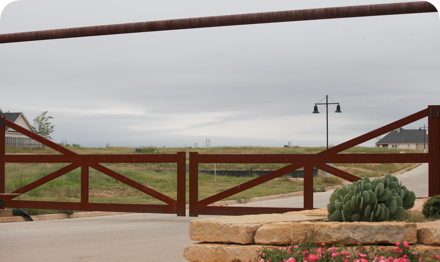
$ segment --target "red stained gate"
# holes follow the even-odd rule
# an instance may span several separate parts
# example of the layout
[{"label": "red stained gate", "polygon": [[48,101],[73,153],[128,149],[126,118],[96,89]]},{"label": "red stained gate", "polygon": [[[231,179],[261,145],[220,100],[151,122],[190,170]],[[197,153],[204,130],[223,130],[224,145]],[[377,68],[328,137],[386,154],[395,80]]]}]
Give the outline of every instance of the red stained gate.
[{"label": "red stained gate", "polygon": [[[186,167],[186,159],[185,152],[179,152],[175,154],[131,155],[80,155],[29,131],[9,121],[4,118],[0,118],[0,208],[8,207],[23,208],[48,209],[90,211],[107,211],[130,212],[155,213],[171,213],[180,216],[185,216]],[[171,198],[120,174],[100,164],[102,163],[177,163],[177,201]],[[168,205],[124,204],[102,203],[89,203],[89,167],[96,170],[142,192],[166,203]],[[81,198],[80,202],[27,201],[18,200],[14,200],[14,198],[63,175],[79,167],[81,167]],[[5,163],[71,163],[71,164],[11,193],[5,193]],[[64,155],[5,155],[5,125],[13,129],[63,154]]]},{"label": "red stained gate", "polygon": [[[278,213],[308,209],[313,209],[313,167],[317,168],[349,181],[356,181],[360,178],[328,165],[325,163],[429,163],[429,196],[440,195],[440,106],[429,106],[428,108],[409,116],[324,151],[317,154],[211,154],[199,154],[195,152],[190,152],[189,208],[190,216],[207,215],[235,215],[269,213]],[[29,131],[3,118],[0,118],[0,208],[10,207],[23,208],[92,211],[110,211],[156,213],[174,213],[180,216],[185,216],[186,167],[185,151],[174,154],[144,155],[80,155]],[[304,166],[304,206],[300,208],[278,208],[215,206],[208,206],[220,200],[271,180]],[[277,170],[202,200],[198,200],[198,163],[284,163],[289,165]],[[426,155],[421,153],[401,154],[338,154],[340,152],[423,118],[428,116],[429,146],[429,151]],[[177,163],[177,201],[105,167],[99,163]],[[89,166],[125,184],[168,204],[166,205],[89,203]],[[73,202],[28,201],[14,200],[18,195],[23,194],[71,171],[81,166],[81,202]],[[5,163],[71,163],[71,164],[11,193],[5,193]],[[5,125],[25,135],[58,151],[64,155],[5,155]]]},{"label": "red stained gate", "polygon": [[[189,196],[190,216],[198,216],[199,214],[230,215],[269,213],[279,213],[307,209],[313,209],[313,167],[317,168],[349,181],[356,181],[360,178],[328,165],[324,163],[429,163],[429,196],[440,195],[440,120],[439,116],[440,106],[429,106],[428,108],[409,116],[317,154],[270,154],[199,154],[195,152],[190,153],[190,169]],[[185,216],[186,167],[186,160],[185,153],[150,155],[80,155],[29,131],[3,118],[0,118],[0,208],[11,207],[45,209],[96,211],[111,211],[157,213],[174,213],[180,216]],[[222,207],[209,205],[220,200],[271,180],[304,166],[304,207],[298,208]],[[289,165],[265,175],[242,184],[202,200],[198,200],[198,163],[284,163]],[[345,150],[420,119],[428,116],[429,144],[429,154],[337,154]],[[105,167],[99,163],[177,163],[177,201]],[[94,203],[89,203],[89,166],[125,184],[168,204],[166,205],[126,204]],[[28,201],[14,200],[14,198],[75,169],[81,166],[81,202],[73,202]],[[5,193],[5,163],[71,163],[71,164],[11,193]],[[5,125],[64,154],[62,155],[5,155]]]},{"label": "red stained gate", "polygon": [[[429,163],[429,196],[440,195],[440,174],[439,170],[440,156],[440,120],[439,116],[440,106],[429,106],[428,108],[341,144],[316,154],[279,154],[263,155],[239,154],[235,155],[229,154],[200,154],[196,152],[190,153],[190,183],[189,192],[190,216],[207,215],[235,215],[269,213],[280,213],[308,209],[313,209],[313,167],[317,168],[349,181],[356,181],[360,178],[326,164],[327,163]],[[295,170],[304,166],[304,208],[279,208],[212,206],[208,205],[225,198],[251,188]],[[265,175],[199,201],[198,196],[198,163],[285,163],[289,165]],[[429,153],[422,154],[337,154],[343,151],[403,126],[407,125],[428,116],[429,144]]]}]

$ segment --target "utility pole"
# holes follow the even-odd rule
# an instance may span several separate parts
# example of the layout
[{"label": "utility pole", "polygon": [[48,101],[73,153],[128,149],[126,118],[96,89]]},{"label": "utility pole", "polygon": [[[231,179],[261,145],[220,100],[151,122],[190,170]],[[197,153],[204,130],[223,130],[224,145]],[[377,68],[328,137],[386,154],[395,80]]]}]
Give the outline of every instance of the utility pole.
[{"label": "utility pole", "polygon": [[206,148],[210,148],[210,139],[208,138],[207,137],[205,141],[206,143]]}]

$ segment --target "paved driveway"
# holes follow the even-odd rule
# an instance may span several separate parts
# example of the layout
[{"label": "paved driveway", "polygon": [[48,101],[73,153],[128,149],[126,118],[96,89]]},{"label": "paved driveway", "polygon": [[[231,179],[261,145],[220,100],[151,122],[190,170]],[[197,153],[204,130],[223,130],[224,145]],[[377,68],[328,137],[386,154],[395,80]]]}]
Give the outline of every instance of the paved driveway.
[{"label": "paved driveway", "polygon": [[[402,183],[404,185],[410,190],[415,192],[416,197],[428,197],[428,164],[425,163],[412,170],[397,176]],[[301,196],[297,197],[291,197],[287,198],[270,200],[245,204],[246,205],[236,205],[239,206],[270,207],[303,207],[304,198]],[[326,207],[331,194],[334,190],[323,192],[314,192],[314,208],[322,208]]]}]

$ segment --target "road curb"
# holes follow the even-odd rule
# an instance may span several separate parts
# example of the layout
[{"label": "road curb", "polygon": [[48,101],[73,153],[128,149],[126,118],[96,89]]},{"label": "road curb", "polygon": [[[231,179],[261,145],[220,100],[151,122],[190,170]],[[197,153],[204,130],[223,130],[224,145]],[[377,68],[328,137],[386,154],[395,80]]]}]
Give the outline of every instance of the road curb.
[{"label": "road curb", "polygon": [[[106,212],[96,211],[94,212],[78,212],[71,215],[65,214],[59,213],[61,214],[51,214],[39,215],[31,216],[31,218],[35,221],[58,220],[68,219],[75,218],[87,218],[91,217],[110,216],[130,214],[132,214],[133,213],[123,212]],[[20,216],[13,216],[11,217],[0,217],[0,223],[15,222],[28,222],[26,219]]]}]

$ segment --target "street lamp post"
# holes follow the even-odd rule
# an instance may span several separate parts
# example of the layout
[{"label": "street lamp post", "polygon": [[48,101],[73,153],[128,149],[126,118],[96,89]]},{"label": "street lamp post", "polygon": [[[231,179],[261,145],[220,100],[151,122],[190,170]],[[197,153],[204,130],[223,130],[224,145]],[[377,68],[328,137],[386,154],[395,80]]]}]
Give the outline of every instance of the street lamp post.
[{"label": "street lamp post", "polygon": [[338,102],[333,103],[329,103],[328,100],[328,95],[326,95],[326,102],[324,103],[315,103],[314,110],[312,113],[317,114],[315,113],[319,113],[318,109],[318,105],[326,105],[326,130],[327,146],[327,150],[328,148],[328,105],[331,104],[337,104],[337,107],[335,113],[342,113],[341,110],[340,106]]},{"label": "street lamp post", "polygon": [[[338,102],[333,103],[329,103],[328,100],[328,95],[326,95],[326,102],[324,103],[315,103],[313,114],[319,113],[318,109],[318,105],[326,105],[326,133],[327,147],[326,146],[327,150],[329,145],[328,140],[329,142],[328,135],[328,105],[331,104],[337,104],[337,107],[335,113],[342,113]],[[323,177],[328,177],[329,175],[328,173],[324,171],[323,173]],[[327,165],[333,166],[332,162]]]}]

